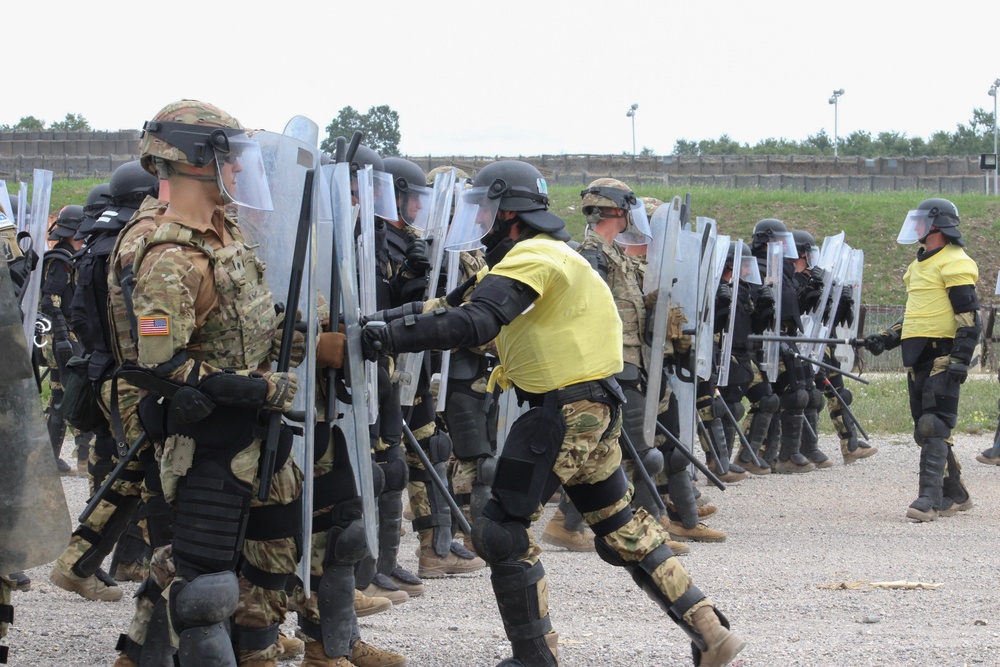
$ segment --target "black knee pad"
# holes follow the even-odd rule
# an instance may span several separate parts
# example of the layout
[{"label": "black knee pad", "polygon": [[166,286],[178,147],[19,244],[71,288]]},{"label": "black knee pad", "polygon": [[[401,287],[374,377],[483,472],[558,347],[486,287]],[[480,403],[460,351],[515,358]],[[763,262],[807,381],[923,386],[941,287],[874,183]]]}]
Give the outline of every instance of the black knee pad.
[{"label": "black knee pad", "polygon": [[664,456],[657,448],[650,448],[639,453],[640,461],[646,471],[651,477],[656,475],[664,469]]},{"label": "black knee pad", "polygon": [[814,387],[808,390],[808,401],[807,408],[814,410],[820,410],[824,406],[825,398],[821,390]]},{"label": "black knee pad", "polygon": [[916,435],[922,438],[947,438],[951,433],[951,428],[938,415],[931,413],[925,413],[920,416],[916,425]]},{"label": "black knee pad", "polygon": [[806,408],[809,403],[809,395],[807,391],[803,389],[790,391],[780,395],[779,397],[780,408],[783,410],[802,410]]},{"label": "black knee pad", "polygon": [[764,413],[773,414],[777,412],[781,406],[780,400],[777,394],[769,393],[760,397],[760,398],[756,405],[757,410]]},{"label": "black knee pad", "polygon": [[671,474],[686,470],[690,465],[690,461],[684,454],[680,452],[676,446],[670,446],[668,454],[665,458],[666,464],[666,473]]},{"label": "black knee pad", "polygon": [[378,452],[375,457],[379,462],[379,467],[384,477],[384,486],[383,491],[401,491],[405,489],[409,478],[408,467],[402,455],[400,446],[393,446],[383,452]]},{"label": "black knee pad", "polygon": [[[849,388],[846,387],[839,390],[838,393],[841,399],[845,405],[850,406],[853,402],[853,395]],[[997,403],[1000,405],[1000,402]]]},{"label": "black knee pad", "polygon": [[449,435],[445,431],[437,430],[428,440],[427,453],[432,464],[435,464],[447,462],[451,456],[453,449],[452,441]]},{"label": "black knee pad", "polygon": [[737,402],[728,404],[734,418],[737,421],[741,420],[746,414],[746,410],[744,405],[742,401]]},{"label": "black knee pad", "polygon": [[494,498],[485,504],[482,515],[475,520],[472,537],[476,553],[489,563],[513,560],[528,551],[529,545],[527,527],[530,523],[524,518],[507,515]]}]

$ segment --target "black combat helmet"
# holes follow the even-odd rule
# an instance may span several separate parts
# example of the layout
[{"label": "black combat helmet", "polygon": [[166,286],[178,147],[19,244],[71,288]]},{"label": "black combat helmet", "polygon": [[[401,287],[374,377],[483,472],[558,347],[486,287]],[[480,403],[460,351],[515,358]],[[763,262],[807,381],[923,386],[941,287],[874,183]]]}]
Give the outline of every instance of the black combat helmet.
[{"label": "black combat helmet", "polygon": [[787,227],[782,221],[772,218],[759,220],[754,226],[751,247],[751,251],[754,256],[763,258],[766,254],[766,250],[768,242],[777,241],[782,236],[787,234]]},{"label": "black combat helmet", "polygon": [[148,196],[157,197],[159,189],[159,179],[147,171],[137,159],[120,165],[113,173],[109,182],[111,202],[94,225],[94,231],[118,231],[123,227],[139,208],[143,200]]},{"label": "black combat helmet", "polygon": [[960,221],[958,209],[951,201],[941,198],[931,198],[921,202],[917,209],[919,211],[927,211],[927,215],[932,227],[941,231],[951,242],[964,247],[961,232],[958,228]]},{"label": "black combat helmet", "polygon": [[84,211],[84,218],[74,237],[77,240],[83,240],[92,232],[97,220],[110,203],[110,183],[103,183],[94,187],[88,194],[87,198],[83,207]]},{"label": "black combat helmet", "polygon": [[475,177],[474,187],[488,187],[490,199],[499,199],[499,210],[518,212],[518,218],[531,228],[565,241],[571,238],[565,228],[565,221],[548,211],[549,200],[546,182],[541,173],[531,164],[519,161],[506,160],[492,163],[483,168]]},{"label": "black combat helmet", "polygon": [[83,206],[77,205],[68,205],[61,210],[56,220],[49,228],[48,240],[53,241],[61,241],[73,237],[79,228],[84,216]]}]

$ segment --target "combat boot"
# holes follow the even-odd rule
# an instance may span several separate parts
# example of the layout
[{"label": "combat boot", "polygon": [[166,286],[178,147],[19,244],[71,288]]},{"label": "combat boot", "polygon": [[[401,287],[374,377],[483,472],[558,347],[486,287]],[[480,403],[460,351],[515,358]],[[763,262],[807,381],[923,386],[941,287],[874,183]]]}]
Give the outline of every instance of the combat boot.
[{"label": "combat boot", "polygon": [[564,548],[571,551],[580,552],[595,551],[593,535],[588,534],[583,530],[572,531],[567,529],[565,525],[565,514],[558,508],[554,515],[548,522],[542,535],[542,541],[551,545]]},{"label": "combat boot", "polygon": [[482,570],[485,566],[485,561],[471,553],[458,543],[452,542],[449,552],[443,557],[438,555],[434,548],[432,530],[419,531],[420,545],[417,550],[418,558],[418,571],[417,576],[422,579],[439,578],[452,574],[464,574]]},{"label": "combat boot", "polygon": [[720,615],[712,606],[704,606],[697,609],[691,617],[691,623],[696,631],[703,639],[707,648],[700,652],[700,660],[695,659],[700,667],[726,667],[745,648],[746,642],[739,636],[728,629],[728,622],[720,622]]},{"label": "combat boot", "polygon": [[664,531],[664,542],[671,551],[676,555],[686,555],[690,553],[690,547],[684,543],[670,539],[668,528],[670,521],[669,517],[665,514],[662,514],[659,520],[660,525]]},{"label": "combat boot", "polygon": [[282,661],[289,660],[303,654],[305,648],[305,644],[302,640],[295,637],[290,637],[279,631],[278,642],[281,650],[277,658]]},{"label": "combat boot", "polygon": [[722,531],[715,530],[710,528],[705,524],[700,522],[691,528],[685,527],[682,523],[675,521],[669,521],[667,525],[667,530],[673,540],[684,542],[686,541],[707,542],[722,542],[726,541],[726,534]]},{"label": "combat boot", "polygon": [[134,662],[130,657],[123,653],[121,653],[111,667],[138,667],[137,663]]},{"label": "combat boot", "polygon": [[976,461],[989,465],[1000,465],[1000,444],[994,444],[993,446],[985,450],[976,456]]},{"label": "combat boot", "polygon": [[409,571],[397,564],[390,575],[390,579],[395,586],[405,592],[411,597],[417,597],[423,594],[425,589],[424,585],[421,579]]},{"label": "combat boot", "polygon": [[866,442],[862,441],[857,441],[856,449],[850,450],[848,446],[842,444],[842,454],[845,466],[851,464],[857,461],[874,455],[879,451],[878,447],[870,445]]},{"label": "combat boot", "polygon": [[[922,444],[921,449],[919,483],[919,496],[908,508],[905,514],[906,518],[919,522],[928,522],[936,520],[940,516],[950,516],[956,513],[953,500],[943,496],[944,471],[947,465],[948,445],[942,437],[926,436]],[[924,415],[919,419],[924,420],[928,415]]]},{"label": "combat boot", "polygon": [[802,411],[787,411],[779,413],[780,429],[780,447],[776,463],[774,465],[774,472],[781,474],[800,473],[810,472],[816,469],[815,465],[800,452],[800,448],[802,437],[804,417]]},{"label": "combat boot", "polygon": [[382,597],[370,597],[355,589],[354,600],[354,608],[357,617],[364,617],[387,611],[392,608],[393,604],[389,599]]},{"label": "combat boot", "polygon": [[346,657],[331,658],[327,657],[323,649],[323,644],[318,641],[312,641],[305,644],[305,657],[298,667],[357,667]]},{"label": "combat boot", "polygon": [[847,419],[841,410],[830,410],[831,419],[836,429],[840,439],[842,456],[845,466],[860,460],[872,456],[878,452],[878,447],[858,439],[854,424]]},{"label": "combat boot", "polygon": [[114,602],[122,599],[122,590],[113,579],[102,570],[98,570],[95,574],[85,578],[79,577],[70,571],[63,570],[58,560],[50,574],[50,581],[57,586],[65,590],[76,593],[89,600]]},{"label": "combat boot", "polygon": [[808,425],[803,427],[800,448],[800,453],[813,463],[816,469],[823,469],[832,467],[833,463],[818,447],[818,411],[811,409],[804,411],[804,418]]},{"label": "combat boot", "polygon": [[273,659],[253,660],[240,660],[238,663],[238,667],[277,667],[277,660],[272,658]]},{"label": "combat boot", "polygon": [[[697,514],[699,519],[706,518],[715,514],[719,510],[715,505],[704,505],[697,508]],[[666,498],[663,499],[668,510],[677,513],[677,508]]]},{"label": "combat boot", "polygon": [[31,579],[23,572],[18,572],[8,574],[8,578],[12,581],[13,585],[12,590],[23,592],[27,592],[31,590]]},{"label": "combat boot", "polygon": [[406,664],[405,656],[385,650],[377,648],[359,639],[353,644],[350,662],[356,667],[404,667]]},{"label": "combat boot", "polygon": [[952,500],[951,510],[955,513],[970,510],[974,505],[970,495],[961,478],[961,467],[954,455],[953,447],[949,447],[947,457],[947,473],[943,481],[943,497]]},{"label": "combat boot", "polygon": [[366,595],[370,597],[381,597],[389,599],[395,605],[401,604],[409,600],[409,595],[398,587],[390,578],[385,575],[380,573],[376,573],[371,584],[362,591]]},{"label": "combat boot", "polygon": [[749,472],[739,465],[734,463],[730,463],[727,470],[724,474],[719,474],[719,468],[714,460],[710,460],[706,466],[722,481],[726,483],[736,483],[744,480],[749,477]]}]

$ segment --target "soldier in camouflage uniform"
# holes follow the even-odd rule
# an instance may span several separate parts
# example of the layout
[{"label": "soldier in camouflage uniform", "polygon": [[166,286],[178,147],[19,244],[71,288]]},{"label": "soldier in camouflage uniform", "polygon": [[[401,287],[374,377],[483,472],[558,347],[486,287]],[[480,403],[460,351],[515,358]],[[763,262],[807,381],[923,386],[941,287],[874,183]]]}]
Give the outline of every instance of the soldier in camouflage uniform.
[{"label": "soldier in camouflage uniform", "polygon": [[[134,260],[134,283],[120,283],[126,303],[131,302],[137,336],[137,366],[126,375],[142,392],[137,413],[153,442],[162,442],[161,479],[164,496],[176,509],[173,544],[157,550],[145,585],[161,591],[171,635],[181,666],[239,665],[273,666],[280,651],[278,628],[287,607],[286,585],[299,559],[302,474],[290,456],[291,434],[280,436],[274,475],[266,502],[256,498],[264,426],[270,413],[289,410],[298,385],[294,373],[269,370],[281,339],[273,298],[263,278],[264,267],[244,241],[239,226],[224,213],[226,204],[262,207],[263,194],[247,184],[264,171],[255,146],[236,119],[216,107],[189,99],[167,105],[145,126],[140,148],[142,166],[170,184],[170,203],[133,220],[132,234],[141,234]],[[137,664],[126,649],[115,664],[119,667]]]},{"label": "soldier in camouflage uniform", "polygon": [[[66,364],[80,349],[75,336],[69,326],[70,305],[76,285],[76,279],[74,266],[75,256],[85,243],[74,237],[83,219],[83,206],[71,205],[63,208],[50,229],[48,239],[57,243],[43,255],[43,272],[39,312],[51,322],[51,331],[44,337],[41,351],[45,364],[49,369],[50,398],[46,410],[47,427],[60,474],[72,474],[76,470],[59,457],[68,425],[55,408],[63,401],[63,387],[60,381]],[[73,433],[79,461],[87,462],[93,434],[80,432],[70,425],[69,430]]]},{"label": "soldier in camouflage uniform", "polygon": [[[558,664],[557,638],[550,623],[545,572],[528,527],[541,514],[543,502],[561,482],[594,531],[598,554],[607,562],[625,568],[641,588],[691,636],[696,666],[717,667],[728,664],[746,644],[727,629],[728,621],[697,588],[665,542],[666,533],[644,509],[631,510],[631,487],[621,466],[620,411],[624,397],[614,377],[622,368],[621,320],[609,288],[584,259],[565,244],[569,237],[562,220],[548,211],[547,186],[538,170],[524,162],[500,161],[481,170],[474,183],[490,194],[477,209],[484,218],[470,221],[469,229],[451,232],[483,242],[496,264],[480,278],[468,303],[460,306],[460,297],[448,299],[449,308],[365,327],[361,344],[368,359],[397,352],[482,345],[496,337],[500,363],[490,377],[533,407],[513,424],[498,462],[492,496],[475,524],[473,537],[477,552],[491,565],[493,589],[514,656],[500,663],[503,667],[552,667]],[[492,200],[500,210],[486,208]]]}]

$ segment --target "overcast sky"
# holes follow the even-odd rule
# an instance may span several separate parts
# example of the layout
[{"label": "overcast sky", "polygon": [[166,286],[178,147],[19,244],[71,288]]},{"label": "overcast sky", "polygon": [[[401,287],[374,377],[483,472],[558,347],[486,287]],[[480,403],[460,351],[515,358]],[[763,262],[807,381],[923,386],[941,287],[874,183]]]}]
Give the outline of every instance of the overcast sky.
[{"label": "overcast sky", "polygon": [[106,0],[68,4],[14,3],[4,9],[5,24],[19,26],[0,35],[8,66],[0,123],[13,124],[28,114],[53,123],[69,113],[81,113],[95,129],[138,128],[166,103],[186,97],[210,101],[238,117],[245,126],[281,131],[289,117],[301,113],[325,127],[346,104],[363,112],[373,105],[388,104],[400,114],[401,152],[412,155],[611,153],[632,152],[632,124],[625,112],[636,102],[636,146],[670,154],[677,139],[714,139],[723,133],[750,144],[769,136],[800,140],[823,129],[834,134],[834,107],[827,102],[834,88],[846,90],[839,104],[839,134],[892,130],[923,137],[968,122],[976,106],[994,110],[988,87],[1000,74],[1000,4],[991,1],[841,0],[837,2],[617,0],[613,2],[529,0],[407,2],[394,0],[290,0],[262,3]]}]

